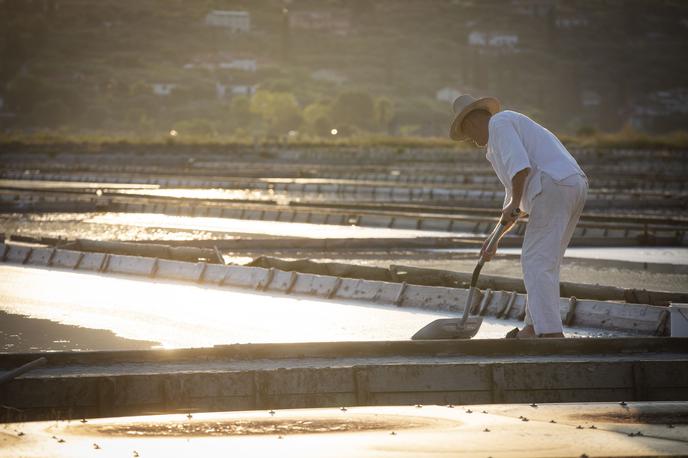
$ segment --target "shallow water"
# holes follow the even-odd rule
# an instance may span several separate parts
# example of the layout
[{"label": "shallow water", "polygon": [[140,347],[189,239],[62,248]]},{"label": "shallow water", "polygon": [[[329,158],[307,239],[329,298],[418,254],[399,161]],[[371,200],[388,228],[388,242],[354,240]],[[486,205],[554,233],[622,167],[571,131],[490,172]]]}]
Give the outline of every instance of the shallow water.
[{"label": "shallow water", "polygon": [[[565,253],[565,258],[602,259],[636,262],[677,264],[678,265],[688,265],[688,247],[568,247]],[[464,253],[479,252],[474,249],[468,249],[458,248],[456,249],[431,249],[426,251],[430,252],[457,253]],[[498,253],[505,254],[521,254],[521,248],[499,248]]]},{"label": "shallow water", "polygon": [[435,206],[452,200],[452,195],[446,192],[436,191],[431,199],[427,194],[388,193],[379,192],[374,193],[368,190],[360,189],[356,192],[323,192],[290,190],[290,191],[267,189],[234,189],[212,188],[158,188],[153,187],[146,189],[113,189],[112,191],[122,194],[128,194],[210,200],[226,199],[231,200],[271,200],[283,205],[293,202],[320,202],[343,203],[427,202],[431,200]]},{"label": "shallow water", "polygon": [[473,233],[379,228],[322,224],[296,223],[272,221],[249,220],[226,218],[175,216],[149,213],[108,213],[87,219],[86,223],[151,227],[170,229],[196,230],[231,233],[236,234],[259,234],[275,236],[319,238],[398,238],[421,237],[452,237],[473,235]]},{"label": "shallow water", "polygon": [[573,258],[610,259],[625,261],[655,263],[664,263],[684,265],[688,265],[688,247],[597,247],[593,248],[579,247],[572,247],[567,249],[565,256]]},{"label": "shallow water", "polygon": [[236,236],[254,235],[272,237],[339,238],[402,238],[425,237],[452,237],[472,235],[464,232],[454,232],[377,228],[353,226],[250,220],[137,213],[47,213],[45,214],[26,214],[0,215],[0,232],[10,235],[14,234],[38,237],[61,237],[69,239],[80,238],[96,240],[189,240],[230,239]]},{"label": "shallow water", "polygon": [[276,193],[271,190],[251,190],[210,188],[206,189],[200,188],[160,188],[158,189],[126,189],[116,190],[121,194],[127,194],[168,197],[192,199],[215,200],[275,200],[281,203],[287,203],[290,199],[283,193]]},{"label": "shallow water", "polygon": [[[458,316],[458,313],[440,312],[356,302],[348,302],[260,293],[250,291],[162,281],[141,280],[133,277],[122,277],[7,265],[0,265],[0,309],[6,313],[50,320],[65,325],[112,331],[117,336],[128,340],[158,342],[162,348],[201,347],[234,343],[385,340],[406,340],[424,325],[437,318]],[[499,338],[521,322],[486,317],[476,338]],[[73,349],[89,349],[88,345],[75,341],[80,337],[65,327],[65,335],[55,339],[74,343]],[[566,331],[569,336],[612,335],[610,333],[571,328]],[[31,339],[30,332],[23,338]],[[59,348],[66,348],[63,341]],[[15,351],[6,347],[3,351]]]},{"label": "shallow water", "polygon": [[70,189],[74,188],[79,189],[108,189],[127,190],[132,193],[144,192],[145,189],[158,189],[159,185],[127,183],[89,182],[91,181],[64,181],[42,180],[22,180],[0,179],[0,186],[7,187],[29,189]]}]

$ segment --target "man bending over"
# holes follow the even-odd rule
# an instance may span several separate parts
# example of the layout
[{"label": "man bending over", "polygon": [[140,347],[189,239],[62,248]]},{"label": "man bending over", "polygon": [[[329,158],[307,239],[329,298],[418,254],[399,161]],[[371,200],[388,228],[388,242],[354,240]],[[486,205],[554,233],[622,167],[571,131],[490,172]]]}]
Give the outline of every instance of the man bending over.
[{"label": "man bending over", "polygon": [[[522,250],[521,261],[525,286],[527,293],[526,324],[523,329],[509,333],[507,337],[529,338],[534,337],[564,337],[559,305],[560,301],[559,277],[561,263],[585,203],[588,186],[587,177],[575,160],[555,135],[523,114],[508,110],[500,111],[500,101],[491,97],[477,99],[465,94],[455,100],[453,106],[456,115],[449,134],[453,140],[471,139],[480,147],[486,147],[486,156],[505,189],[505,198],[500,220],[512,227],[518,215],[529,214]],[[494,256],[497,246],[490,252],[485,252],[487,247],[484,243],[481,253],[488,262]]]}]

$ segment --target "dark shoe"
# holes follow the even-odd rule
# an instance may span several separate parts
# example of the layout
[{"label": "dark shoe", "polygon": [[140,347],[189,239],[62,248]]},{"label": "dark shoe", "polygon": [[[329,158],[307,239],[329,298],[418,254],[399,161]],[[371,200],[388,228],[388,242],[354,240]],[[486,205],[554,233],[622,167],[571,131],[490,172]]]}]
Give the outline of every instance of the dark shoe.
[{"label": "dark shoe", "polygon": [[545,334],[540,334],[536,337],[543,338],[565,338],[564,334],[562,333],[543,333]]},{"label": "dark shoe", "polygon": [[514,328],[505,335],[505,338],[509,339],[513,339],[517,338],[517,337],[519,330],[518,328]]}]

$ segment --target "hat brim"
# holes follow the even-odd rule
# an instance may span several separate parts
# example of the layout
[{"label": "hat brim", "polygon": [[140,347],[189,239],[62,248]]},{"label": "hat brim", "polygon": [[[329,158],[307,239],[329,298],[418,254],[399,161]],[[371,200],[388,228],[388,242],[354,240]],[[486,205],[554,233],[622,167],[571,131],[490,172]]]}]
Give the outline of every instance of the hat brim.
[{"label": "hat brim", "polygon": [[461,125],[465,117],[471,112],[478,109],[482,109],[488,111],[493,115],[500,111],[500,104],[499,100],[493,97],[486,97],[477,100],[474,102],[466,106],[455,118],[451,126],[450,133],[451,140],[463,140],[467,138],[465,134],[462,132]]}]

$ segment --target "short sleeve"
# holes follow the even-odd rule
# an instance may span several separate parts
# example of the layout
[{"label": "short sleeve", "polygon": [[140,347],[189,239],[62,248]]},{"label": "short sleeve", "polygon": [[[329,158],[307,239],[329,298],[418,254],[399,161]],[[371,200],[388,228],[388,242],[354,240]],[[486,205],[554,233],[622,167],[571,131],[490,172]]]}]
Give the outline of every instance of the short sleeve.
[{"label": "short sleeve", "polygon": [[505,167],[507,173],[510,180],[520,171],[531,166],[529,159],[522,140],[516,131],[512,123],[506,120],[500,120],[500,122],[496,123],[490,133],[493,136],[492,141],[494,152],[499,155]]},{"label": "short sleeve", "polygon": [[511,193],[509,189],[507,188],[505,188],[505,194],[503,203],[502,208],[505,208],[511,199]]}]

